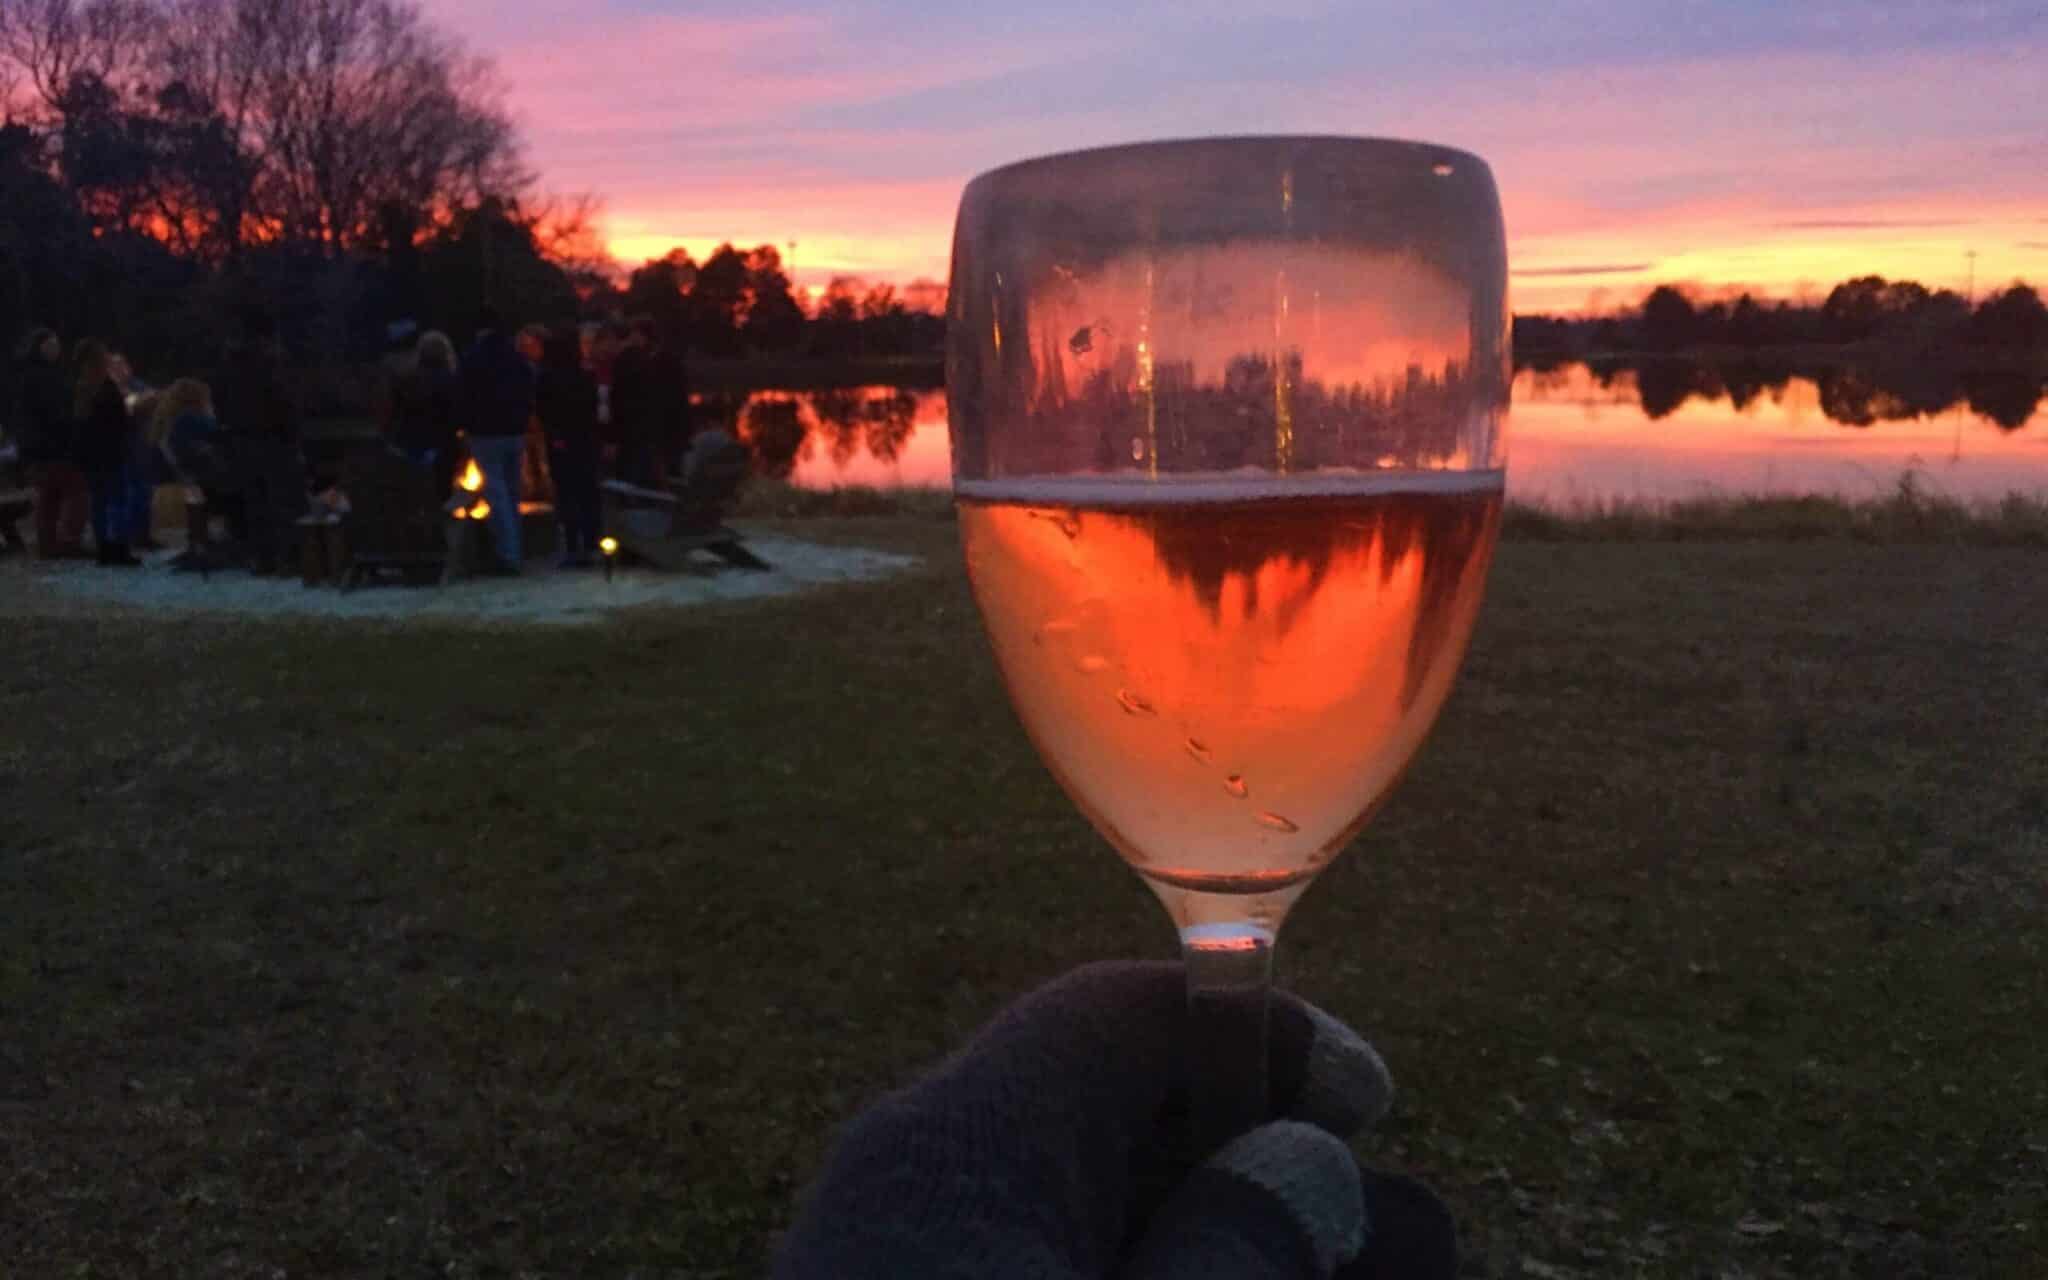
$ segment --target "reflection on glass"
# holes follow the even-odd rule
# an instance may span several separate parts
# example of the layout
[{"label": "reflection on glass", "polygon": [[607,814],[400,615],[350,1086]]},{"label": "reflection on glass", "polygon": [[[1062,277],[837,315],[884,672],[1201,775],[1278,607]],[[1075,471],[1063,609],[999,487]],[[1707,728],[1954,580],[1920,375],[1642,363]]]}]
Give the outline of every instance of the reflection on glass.
[{"label": "reflection on glass", "polygon": [[1449,690],[1478,606],[1500,507],[1497,483],[1442,488],[1236,501],[1049,505],[962,501],[963,539],[980,603],[1019,714],[1049,766],[1106,836],[1144,875],[1174,886],[1212,893],[1274,892],[1305,881],[1359,829],[1417,747]]}]

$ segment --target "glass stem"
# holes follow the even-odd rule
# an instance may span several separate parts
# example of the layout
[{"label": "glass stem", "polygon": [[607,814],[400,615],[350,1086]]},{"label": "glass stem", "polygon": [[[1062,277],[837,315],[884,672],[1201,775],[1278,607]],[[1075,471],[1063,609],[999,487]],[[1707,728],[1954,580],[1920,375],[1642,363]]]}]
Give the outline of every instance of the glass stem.
[{"label": "glass stem", "polygon": [[1188,990],[1187,1063],[1192,1134],[1197,1150],[1203,1157],[1270,1118],[1267,1029],[1274,932],[1249,921],[1192,925],[1181,931]]}]

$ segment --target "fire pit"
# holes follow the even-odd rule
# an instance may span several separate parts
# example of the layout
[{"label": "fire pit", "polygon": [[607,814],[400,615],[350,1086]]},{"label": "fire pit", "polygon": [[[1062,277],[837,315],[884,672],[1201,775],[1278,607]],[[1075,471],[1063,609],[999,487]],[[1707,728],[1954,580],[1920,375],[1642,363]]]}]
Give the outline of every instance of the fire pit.
[{"label": "fire pit", "polygon": [[[488,526],[492,508],[481,492],[485,478],[478,464],[472,458],[458,477],[456,491],[443,507],[449,518],[446,531],[448,552],[442,579],[444,583],[486,572],[500,562]],[[522,502],[519,506],[522,548],[529,557],[551,555],[555,542],[554,508],[550,503]]]},{"label": "fire pit", "polygon": [[448,553],[442,579],[444,583],[483,572],[495,559],[486,523],[491,513],[490,503],[481,496],[484,476],[476,461],[471,459],[457,479],[457,488],[444,507],[450,517],[447,527]]}]

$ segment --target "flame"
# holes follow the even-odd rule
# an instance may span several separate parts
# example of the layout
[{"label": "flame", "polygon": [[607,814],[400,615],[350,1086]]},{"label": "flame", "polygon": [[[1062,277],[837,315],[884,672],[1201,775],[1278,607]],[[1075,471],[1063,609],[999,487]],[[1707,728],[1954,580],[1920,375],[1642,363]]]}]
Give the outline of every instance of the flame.
[{"label": "flame", "polygon": [[467,510],[467,518],[473,520],[484,520],[490,515],[491,507],[487,501],[480,499]]},{"label": "flame", "polygon": [[484,477],[475,459],[471,458],[458,480],[459,487],[472,493],[479,492],[483,485]]},{"label": "flame", "polygon": [[619,545],[615,538],[607,536],[600,540],[599,547],[603,554],[610,556],[616,554]]}]

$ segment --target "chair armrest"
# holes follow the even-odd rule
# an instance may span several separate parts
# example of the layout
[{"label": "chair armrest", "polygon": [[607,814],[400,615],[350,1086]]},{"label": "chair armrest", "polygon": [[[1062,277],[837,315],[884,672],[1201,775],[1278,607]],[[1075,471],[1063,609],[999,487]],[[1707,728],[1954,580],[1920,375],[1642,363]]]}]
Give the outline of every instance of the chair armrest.
[{"label": "chair armrest", "polygon": [[670,491],[651,489],[616,480],[606,480],[601,484],[602,491],[636,501],[675,505],[679,500],[677,495]]}]

